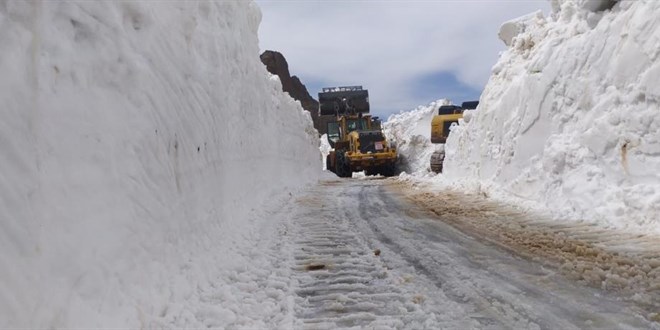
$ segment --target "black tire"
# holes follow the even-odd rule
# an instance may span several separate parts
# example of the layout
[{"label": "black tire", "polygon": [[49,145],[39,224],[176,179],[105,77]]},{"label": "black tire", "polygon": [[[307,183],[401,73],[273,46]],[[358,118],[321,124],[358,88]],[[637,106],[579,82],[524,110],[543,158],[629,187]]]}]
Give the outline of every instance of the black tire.
[{"label": "black tire", "polygon": [[381,169],[380,172],[383,176],[388,177],[394,176],[396,172],[396,168],[395,163],[385,164]]},{"label": "black tire", "polygon": [[336,165],[335,172],[338,176],[343,178],[352,176],[352,173],[348,159],[345,157],[345,153],[342,151],[337,151],[336,154]]},{"label": "black tire", "polygon": [[331,159],[330,154],[326,156],[326,169],[334,173],[335,171],[335,170],[331,165]]}]

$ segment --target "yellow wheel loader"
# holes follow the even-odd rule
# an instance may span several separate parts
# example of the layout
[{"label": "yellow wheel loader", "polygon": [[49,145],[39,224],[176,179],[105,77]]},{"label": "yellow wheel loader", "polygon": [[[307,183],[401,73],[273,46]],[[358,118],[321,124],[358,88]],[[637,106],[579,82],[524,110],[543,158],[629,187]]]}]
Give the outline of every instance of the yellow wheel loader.
[{"label": "yellow wheel loader", "polygon": [[[431,142],[435,144],[445,144],[451,129],[451,125],[456,125],[463,116],[464,110],[469,110],[476,109],[479,103],[478,101],[470,101],[468,102],[463,102],[461,106],[449,105],[441,106],[438,110],[438,114],[432,118],[431,129]],[[440,150],[436,150],[431,156],[430,165],[432,171],[436,173],[442,173],[443,165],[445,155],[444,148],[440,148]]]},{"label": "yellow wheel loader", "polygon": [[351,177],[353,172],[365,171],[367,175],[381,174],[388,177],[396,174],[397,151],[395,146],[386,139],[382,131],[379,119],[368,114],[369,110],[368,91],[359,86],[348,86],[346,87],[338,87],[324,88],[323,92],[319,93],[320,115],[325,116],[334,115],[334,120],[327,120],[327,133],[328,141],[333,150],[328,154],[326,159],[327,169],[342,177]]}]

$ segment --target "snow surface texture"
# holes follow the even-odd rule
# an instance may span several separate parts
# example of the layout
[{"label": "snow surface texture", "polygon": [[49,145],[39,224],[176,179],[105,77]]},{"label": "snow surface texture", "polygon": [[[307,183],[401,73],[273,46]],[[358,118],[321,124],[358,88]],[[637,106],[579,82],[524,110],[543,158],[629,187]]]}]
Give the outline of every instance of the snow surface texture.
[{"label": "snow surface texture", "polygon": [[[0,164],[0,328],[111,327],[187,326],[192,327],[238,325],[264,327],[264,319],[246,319],[244,315],[277,315],[277,306],[258,305],[263,301],[252,293],[252,300],[241,300],[238,289],[251,290],[250,286],[232,287],[240,276],[232,270],[253,268],[243,250],[265,233],[259,230],[269,219],[250,217],[272,193],[285,192],[316,179],[320,175],[318,138],[308,113],[281,91],[280,81],[268,75],[258,57],[257,29],[262,14],[252,1],[133,2],[119,1],[1,1],[0,10]],[[207,310],[198,309],[205,288],[212,286],[220,293]],[[256,313],[241,313],[252,305]]]},{"label": "snow surface texture", "polygon": [[447,177],[483,182],[495,186],[524,199],[539,202],[553,210],[558,217],[570,220],[585,220],[634,232],[660,232],[660,89],[657,79],[660,75],[660,1],[621,1],[610,10],[596,12],[589,1],[554,1],[555,12],[548,19],[540,13],[522,18],[524,29],[512,39],[511,46],[500,58],[486,87],[478,110],[468,112],[460,127],[452,132],[446,146],[445,173]]},{"label": "snow surface texture", "polygon": [[430,140],[431,130],[431,122],[433,117],[437,112],[440,106],[452,104],[449,100],[441,99],[424,106],[420,106],[413,110],[392,115],[388,119],[383,125],[384,131],[388,139],[396,142],[399,155],[399,169],[408,173],[416,173],[420,174],[427,173],[429,169],[431,156],[437,148],[442,148],[442,145],[432,144]]},{"label": "snow surface texture", "polygon": [[319,150],[321,153],[323,166],[322,169],[325,170],[327,169],[326,158],[328,154],[332,151],[332,148],[327,138],[327,134],[323,134],[320,138],[320,145]]}]

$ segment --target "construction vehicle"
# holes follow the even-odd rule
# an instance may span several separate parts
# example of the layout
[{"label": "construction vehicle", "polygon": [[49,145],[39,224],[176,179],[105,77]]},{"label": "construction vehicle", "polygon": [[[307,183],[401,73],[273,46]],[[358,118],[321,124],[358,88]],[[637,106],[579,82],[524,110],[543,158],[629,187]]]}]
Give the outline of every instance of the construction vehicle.
[{"label": "construction vehicle", "polygon": [[341,177],[351,177],[353,172],[365,171],[365,174],[370,175],[380,174],[386,176],[391,176],[395,174],[395,166],[397,159],[396,147],[385,138],[378,117],[374,117],[369,114],[369,104],[368,91],[360,86],[347,86],[324,88],[319,94],[319,108],[320,116],[335,116],[332,120],[327,119],[327,136],[329,144],[333,148],[326,158],[326,168]]},{"label": "construction vehicle", "polygon": [[441,173],[443,168],[443,164],[445,156],[444,147],[452,126],[458,123],[459,119],[463,118],[463,112],[466,110],[476,109],[480,101],[469,101],[467,102],[463,102],[461,106],[451,105],[447,105],[441,106],[438,110],[438,114],[432,118],[431,129],[431,142],[435,144],[442,144],[442,147],[437,150],[431,155],[430,166],[432,171],[436,173]]}]

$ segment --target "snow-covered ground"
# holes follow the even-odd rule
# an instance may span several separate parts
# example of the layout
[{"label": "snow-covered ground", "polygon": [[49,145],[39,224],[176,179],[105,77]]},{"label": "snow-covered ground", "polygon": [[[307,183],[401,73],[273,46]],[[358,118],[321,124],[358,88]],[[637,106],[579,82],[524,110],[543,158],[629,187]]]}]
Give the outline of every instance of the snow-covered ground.
[{"label": "snow-covered ground", "polygon": [[[572,329],[635,328],[660,329],[653,319],[657,317],[657,290],[647,287],[658,275],[657,271],[648,272],[649,277],[641,278],[635,259],[608,260],[609,270],[601,271],[609,286],[617,277],[617,273],[631,277],[636,276],[639,283],[648,285],[638,292],[644,299],[629,299],[617,292],[605,292],[579,284],[546,264],[512,255],[506,250],[473,232],[468,234],[454,225],[468,218],[484,225],[483,230],[493,229],[493,223],[504,223],[512,218],[531,220],[507,207],[484,203],[462,194],[444,194],[438,217],[414,201],[431,195],[426,192],[407,193],[404,187],[391,179],[369,177],[359,180],[334,179],[309,188],[304,195],[294,197],[271,214],[274,219],[280,219],[279,239],[273,240],[255,262],[276,268],[275,275],[256,292],[271,292],[265,299],[281,307],[282,318],[274,319],[268,328],[303,329],[520,329]],[[586,273],[594,273],[602,265],[587,263],[591,258],[583,253],[578,266]],[[548,237],[535,237],[536,243],[548,241]],[[572,244],[565,238],[567,244],[556,248],[556,252]]]},{"label": "snow-covered ground", "polygon": [[258,294],[250,276],[268,276],[249,254],[253,243],[266,240],[276,232],[260,210],[266,200],[276,204],[278,194],[288,194],[302,185],[317,180],[321,171],[318,139],[308,113],[282,91],[278,79],[269,77],[259,59],[257,33],[260,11],[252,1],[129,2],[123,1],[7,1],[0,4],[0,181],[0,328],[141,327],[192,327],[236,325],[262,327],[278,313],[268,300]]},{"label": "snow-covered ground", "polygon": [[[481,97],[481,103],[477,111],[467,111],[461,125],[453,130],[446,145],[445,173],[431,180],[452,188],[482,193],[518,204],[542,208],[551,211],[557,219],[593,222],[605,227],[640,233],[645,232],[660,233],[660,90],[657,83],[660,66],[660,1],[621,1],[610,10],[598,11],[611,1],[553,1],[554,12],[548,18],[539,12],[505,23],[499,36],[510,46],[493,68],[493,73]],[[427,146],[416,154],[420,161],[410,172],[425,172],[427,154],[432,146]],[[419,109],[408,115],[412,119],[397,126],[418,125],[415,118],[425,115]],[[400,139],[416,141],[414,132]],[[430,129],[425,129],[424,136],[429,137]],[[426,140],[415,144],[425,145]]]}]

